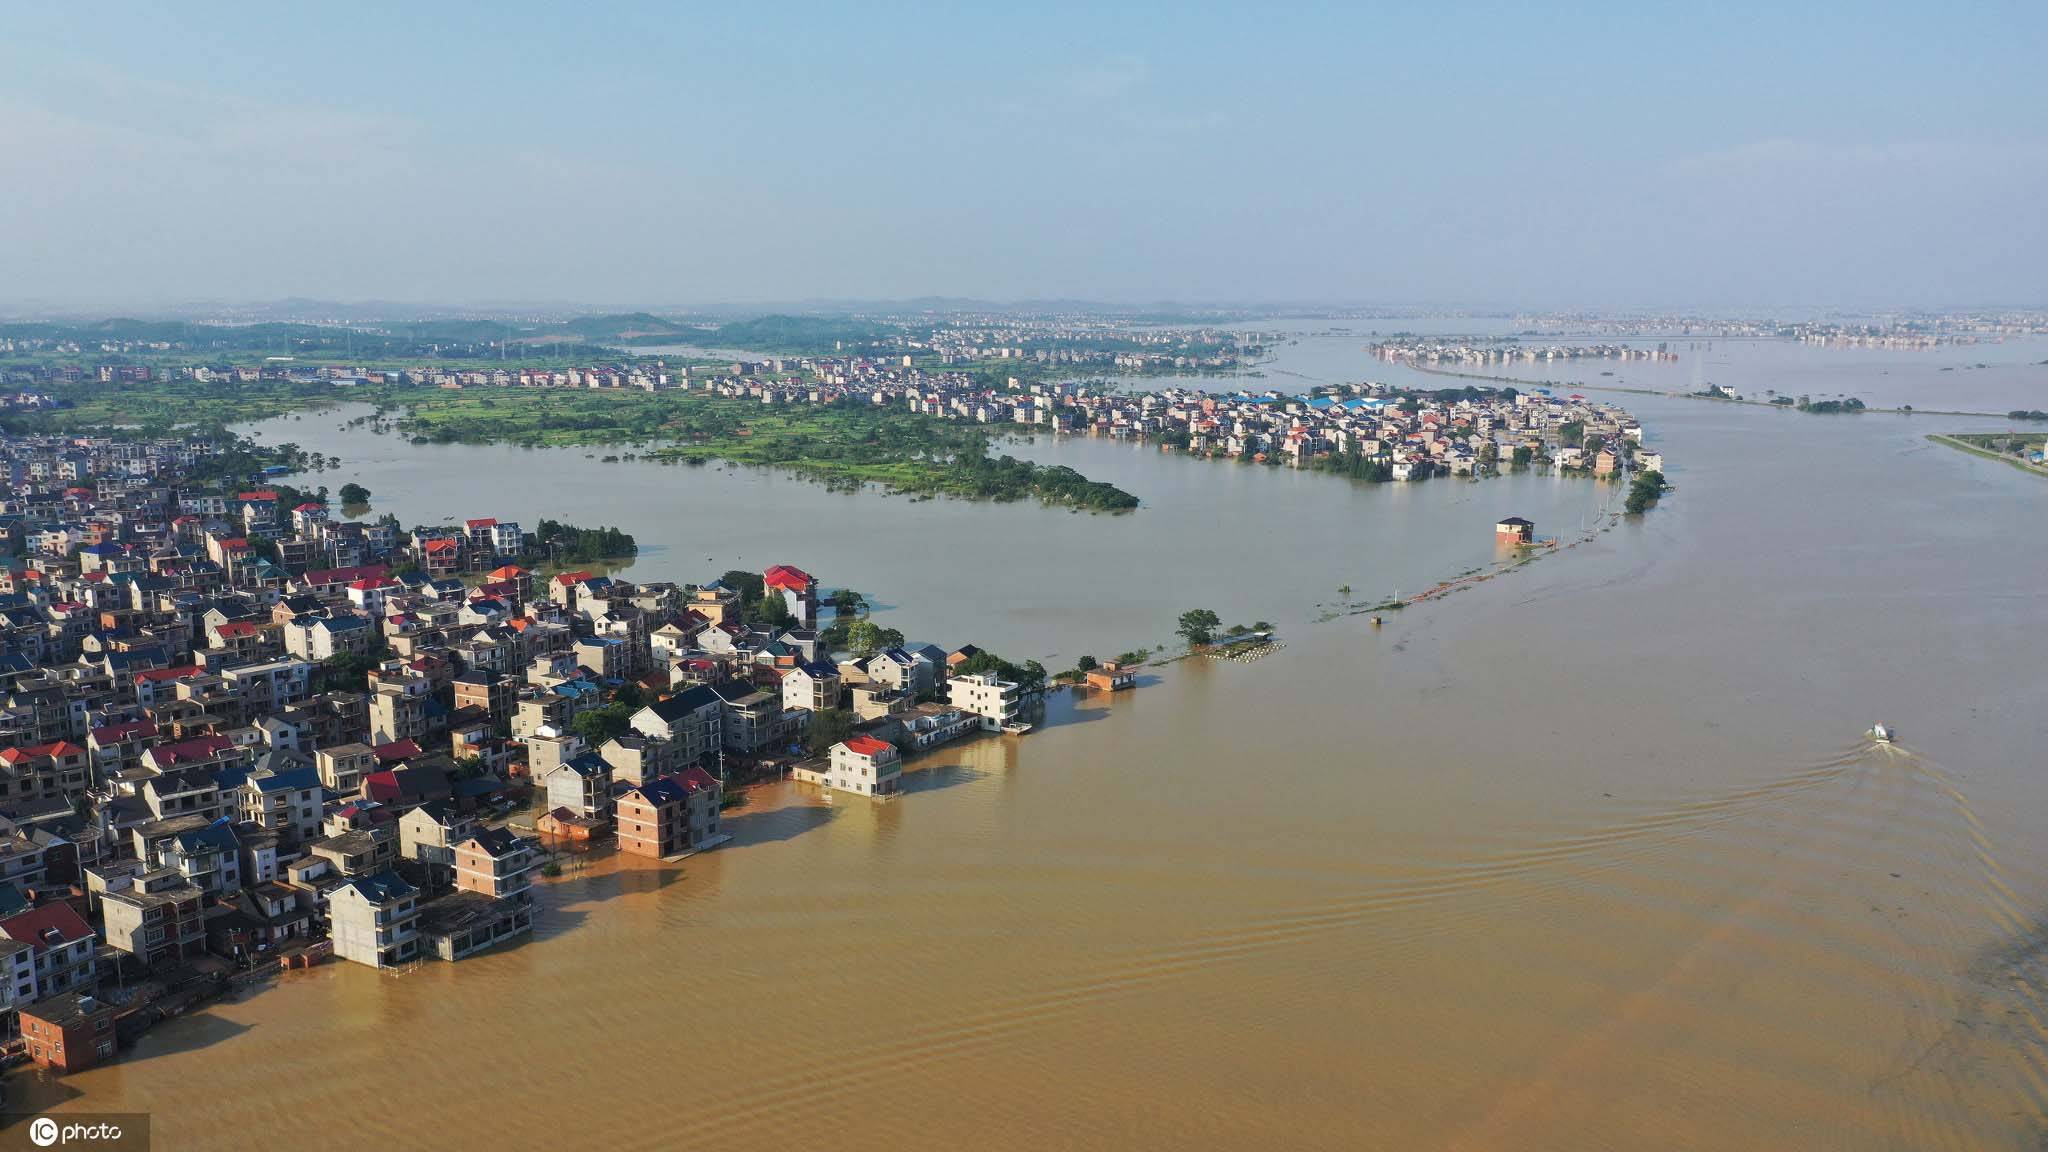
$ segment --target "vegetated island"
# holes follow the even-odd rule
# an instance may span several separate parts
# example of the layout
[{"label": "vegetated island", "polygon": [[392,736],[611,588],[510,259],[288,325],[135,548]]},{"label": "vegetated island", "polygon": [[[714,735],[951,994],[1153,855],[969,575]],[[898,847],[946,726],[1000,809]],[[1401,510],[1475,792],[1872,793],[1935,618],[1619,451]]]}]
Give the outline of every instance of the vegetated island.
[{"label": "vegetated island", "polygon": [[399,426],[418,443],[643,444],[639,459],[696,465],[716,460],[788,470],[845,490],[873,483],[895,492],[1004,502],[1035,498],[1043,504],[1100,512],[1123,512],[1138,506],[1138,497],[1061,465],[1045,466],[993,451],[998,436],[985,425],[933,419],[898,408],[850,400],[823,405],[768,405],[736,399],[680,394],[464,394],[435,396],[414,405]]},{"label": "vegetated island", "polygon": [[221,433],[229,423],[299,413],[351,400],[375,404],[379,412],[365,422],[375,432],[405,435],[417,443],[511,444],[521,446],[634,446],[620,458],[697,465],[715,460],[785,469],[845,491],[871,483],[899,493],[1003,502],[1023,500],[1093,512],[1124,512],[1139,506],[1137,496],[1061,465],[1041,465],[994,450],[1010,426],[949,421],[851,400],[825,405],[769,407],[757,401],[674,391],[456,390],[388,384],[338,390],[328,382],[267,381],[237,382],[151,381],[94,386],[53,406],[0,411],[0,427],[11,433],[167,435],[198,430]]}]

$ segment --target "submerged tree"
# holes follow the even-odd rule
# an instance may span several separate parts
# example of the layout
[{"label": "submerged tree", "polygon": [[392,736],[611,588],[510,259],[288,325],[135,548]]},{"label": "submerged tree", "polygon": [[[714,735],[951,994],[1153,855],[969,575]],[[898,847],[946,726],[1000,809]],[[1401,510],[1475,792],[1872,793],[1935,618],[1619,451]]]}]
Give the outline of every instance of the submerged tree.
[{"label": "submerged tree", "polygon": [[1193,609],[1180,615],[1177,631],[1191,646],[1202,646],[1211,643],[1215,629],[1221,625],[1220,617],[1209,609]]}]

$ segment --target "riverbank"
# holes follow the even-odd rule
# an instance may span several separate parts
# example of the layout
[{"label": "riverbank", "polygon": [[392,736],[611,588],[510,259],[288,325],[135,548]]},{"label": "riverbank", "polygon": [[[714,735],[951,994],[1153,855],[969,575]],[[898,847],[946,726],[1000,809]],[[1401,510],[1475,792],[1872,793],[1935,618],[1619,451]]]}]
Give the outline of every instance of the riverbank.
[{"label": "riverbank", "polygon": [[[1983,438],[1994,434],[1929,434],[1926,438],[1931,441],[1972,455],[2002,462],[2027,473],[2039,476],[2048,476],[2048,465],[2038,464],[1970,442],[1969,436]],[[2011,433],[2012,437],[2026,439],[2025,433]]]},{"label": "riverbank", "polygon": [[[1748,406],[1784,411],[1806,411],[1793,404],[1751,399],[1730,394],[1651,389],[1609,384],[1524,378],[1458,371],[1416,364],[1405,364],[1408,369],[1425,375],[1472,380],[1521,389],[1557,389],[1564,386],[1576,391],[1597,391]],[[2002,418],[2008,414],[1979,411],[1918,408],[1910,406],[1878,407],[1863,405],[1853,411],[1880,414],[1985,418]],[[1847,410],[1824,409],[1807,414],[1826,415],[1841,414]]]}]

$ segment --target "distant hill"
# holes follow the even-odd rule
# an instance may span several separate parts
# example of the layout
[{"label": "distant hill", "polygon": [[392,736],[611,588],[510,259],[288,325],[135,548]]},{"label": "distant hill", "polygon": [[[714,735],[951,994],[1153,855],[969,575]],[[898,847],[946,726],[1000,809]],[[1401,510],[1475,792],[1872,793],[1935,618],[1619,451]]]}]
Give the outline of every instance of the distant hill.
[{"label": "distant hill", "polygon": [[849,350],[904,335],[907,331],[899,325],[842,316],[799,316],[776,314],[722,325],[708,338],[718,345],[740,349],[797,354],[828,354],[842,344]]}]

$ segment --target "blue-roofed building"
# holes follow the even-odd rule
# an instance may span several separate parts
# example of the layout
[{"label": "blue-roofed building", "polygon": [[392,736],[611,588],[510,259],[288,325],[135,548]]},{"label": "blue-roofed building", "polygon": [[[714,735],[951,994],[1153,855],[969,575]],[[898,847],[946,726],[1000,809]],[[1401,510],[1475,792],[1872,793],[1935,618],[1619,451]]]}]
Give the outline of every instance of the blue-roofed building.
[{"label": "blue-roofed building", "polygon": [[[254,772],[238,783],[236,790],[240,818],[279,835],[282,840],[292,843],[303,843],[317,837],[323,809],[322,787],[317,770],[312,765],[299,765],[280,770],[272,769]],[[223,779],[223,792],[228,784]]]},{"label": "blue-roofed building", "polygon": [[336,956],[372,967],[395,967],[419,959],[417,890],[394,872],[384,871],[348,881],[333,890],[328,897],[329,930]]},{"label": "blue-roofed building", "polygon": [[613,767],[594,751],[583,751],[542,774],[536,782],[545,790],[549,809],[566,809],[582,819],[610,820]]},{"label": "blue-roofed building", "polygon": [[836,666],[826,661],[811,661],[800,664],[785,675],[781,683],[782,704],[785,709],[803,709],[821,713],[837,707],[843,692],[842,679]]},{"label": "blue-roofed building", "polygon": [[209,895],[225,897],[241,890],[240,859],[240,842],[226,816],[200,827],[176,831],[160,847],[162,866],[176,869],[187,881]]}]

